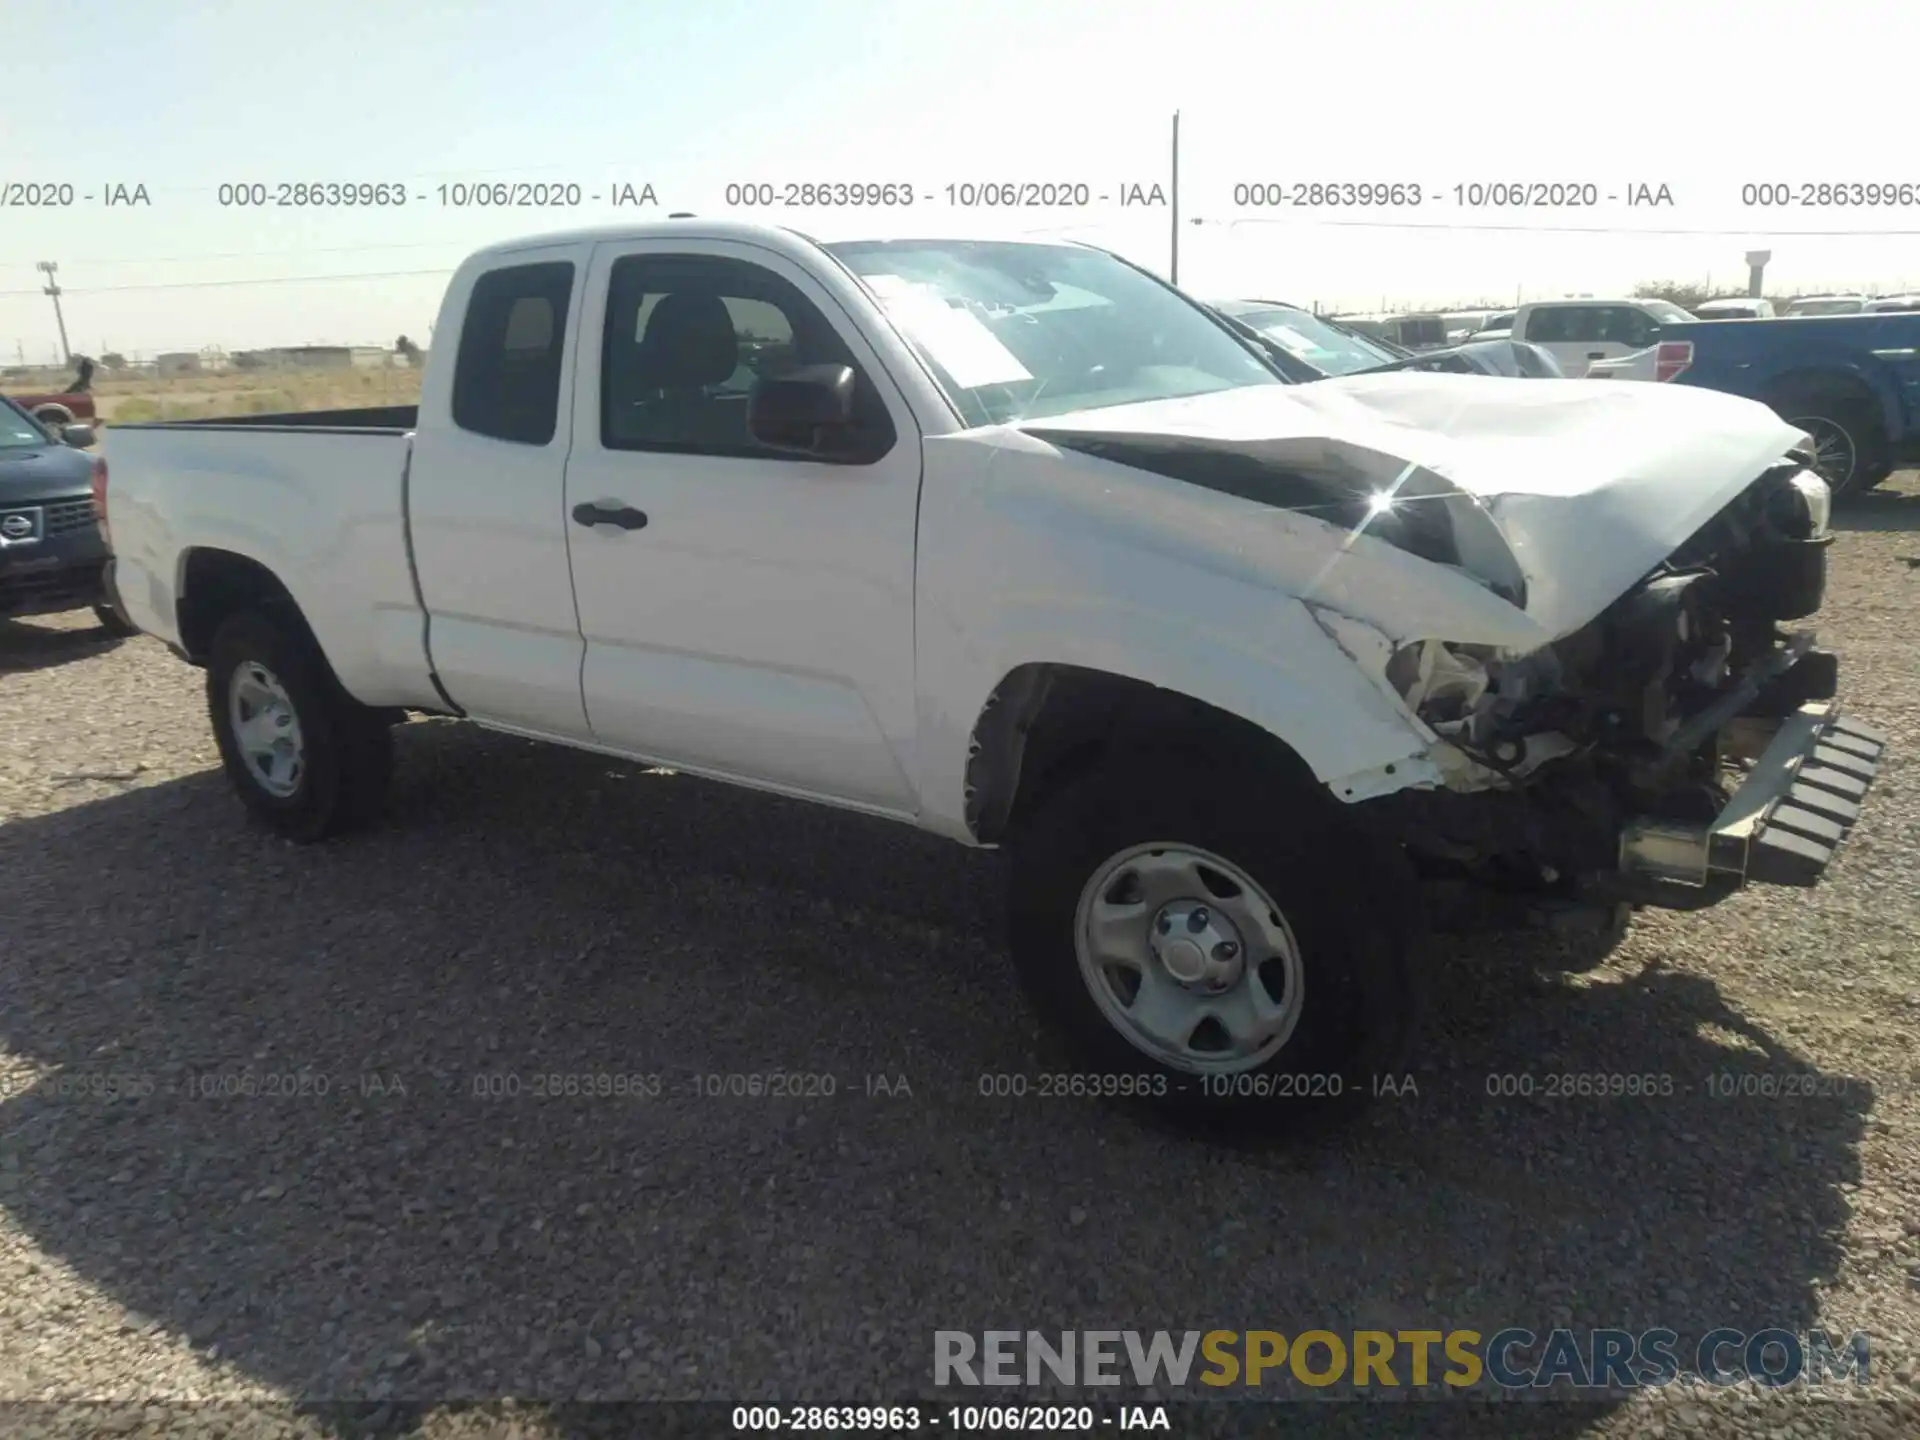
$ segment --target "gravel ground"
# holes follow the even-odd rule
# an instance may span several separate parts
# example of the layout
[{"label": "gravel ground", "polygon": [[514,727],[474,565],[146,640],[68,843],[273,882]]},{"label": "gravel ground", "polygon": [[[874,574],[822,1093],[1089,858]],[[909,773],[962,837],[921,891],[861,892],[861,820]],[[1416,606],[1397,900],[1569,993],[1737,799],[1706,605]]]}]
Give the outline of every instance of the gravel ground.
[{"label": "gravel ground", "polygon": [[[354,841],[303,851],[249,830],[217,772],[197,675],[147,639],[109,645],[82,615],[0,627],[0,1417],[7,1430],[328,1434],[376,1423],[429,1434],[592,1432],[587,1415],[543,1402],[600,1398],[881,1401],[930,1392],[932,1331],[942,1328],[1463,1328],[1595,1326],[1869,1331],[1874,1347],[1870,1395],[1755,1399],[1747,1388],[1525,1407],[1530,1434],[1920,1434],[1920,1135],[1915,827],[1920,815],[1920,670],[1906,624],[1920,580],[1920,476],[1843,511],[1824,632],[1847,656],[1844,699],[1896,744],[1860,830],[1818,891],[1746,894],[1705,915],[1648,917],[1599,965],[1534,937],[1446,942],[1415,1085],[1339,1141],[1283,1150],[1206,1145],[1083,1101],[982,1098],[981,1075],[1034,1072],[1043,1053],[999,945],[999,862],[897,828],[429,720],[405,727],[392,821]],[[1673,1095],[1647,1099],[1492,1098],[1486,1077],[1557,1071],[1672,1076]],[[702,1098],[696,1076],[755,1072],[834,1077],[831,1098]],[[637,1077],[643,1096],[534,1097],[539,1074]],[[1710,1099],[1708,1076],[1812,1076],[1808,1095]],[[1452,1407],[1420,1406],[1420,1432],[1518,1433]],[[292,1093],[206,1096],[195,1078],[246,1073]],[[1317,1414],[1380,1434],[1382,1406],[1320,1406]]]}]

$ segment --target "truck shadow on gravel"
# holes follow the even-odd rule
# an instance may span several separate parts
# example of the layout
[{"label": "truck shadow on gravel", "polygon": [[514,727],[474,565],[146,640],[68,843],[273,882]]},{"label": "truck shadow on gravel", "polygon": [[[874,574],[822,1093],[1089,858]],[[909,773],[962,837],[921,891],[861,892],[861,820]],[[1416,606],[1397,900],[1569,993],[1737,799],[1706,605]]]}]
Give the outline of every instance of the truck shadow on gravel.
[{"label": "truck shadow on gravel", "polygon": [[[423,1405],[497,1398],[880,1401],[930,1397],[935,1329],[1417,1329],[1671,1326],[1688,1348],[1712,1327],[1808,1329],[1816,1281],[1834,1273],[1872,1096],[1735,1013],[1708,977],[1667,969],[1646,939],[1577,984],[1532,940],[1457,942],[1437,954],[1436,1005],[1418,1067],[1348,1136],[1300,1148],[1203,1145],[1085,1101],[986,1094],[1038,1069],[1036,1037],[999,946],[999,862],[907,830],[452,725],[406,727],[392,820],[347,843],[297,850],[247,829],[218,775],[198,774],[0,827],[9,937],[0,954],[0,1042],[19,1060],[54,1069],[0,1103],[0,1205],[36,1246],[114,1303],[63,1317],[59,1353],[190,1344],[210,1363],[301,1397],[342,1434],[366,1428],[331,1402],[383,1402],[381,1426],[409,1429]],[[1716,1095],[1713,1077],[1777,1069],[1802,1077],[1803,1096]],[[1343,1407],[1339,1424],[1434,1433],[1438,1411]],[[1527,1433],[1572,1435],[1596,1418],[1589,1405],[1529,1406]],[[1577,1075],[1639,1077],[1640,1097],[1549,1096]],[[800,1097],[735,1094],[727,1076],[786,1074]],[[567,1433],[607,1433],[588,1412],[562,1406],[550,1420]],[[129,1388],[171,1372],[135,1358],[118,1371]],[[938,1395],[941,1404],[1033,1398],[986,1390]]]},{"label": "truck shadow on gravel", "polygon": [[1920,492],[1877,489],[1861,495],[1847,497],[1833,507],[1830,523],[1833,530],[1843,532],[1898,533],[1920,530]]},{"label": "truck shadow on gravel", "polygon": [[124,641],[99,627],[73,629],[57,628],[0,618],[0,674],[34,671],[101,656],[117,648]]}]

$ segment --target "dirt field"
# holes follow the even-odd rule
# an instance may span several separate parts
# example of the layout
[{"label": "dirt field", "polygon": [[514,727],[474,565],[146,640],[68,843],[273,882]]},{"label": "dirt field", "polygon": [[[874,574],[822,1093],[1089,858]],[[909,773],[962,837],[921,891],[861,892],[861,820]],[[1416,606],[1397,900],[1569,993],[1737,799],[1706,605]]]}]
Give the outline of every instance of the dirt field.
[{"label": "dirt field", "polygon": [[[1443,942],[1416,1083],[1337,1144],[1227,1150],[1084,1101],[986,1098],[981,1080],[1047,1067],[1001,948],[998,861],[900,828],[433,720],[403,727],[392,816],[364,837],[295,849],[248,829],[218,770],[199,677],[149,638],[111,644],[81,614],[0,629],[0,1401],[167,1402],[95,1413],[64,1433],[207,1433],[205,1401],[376,1402],[398,1432],[438,1438],[494,1426],[447,1406],[517,1395],[522,1436],[667,1433],[651,1421],[599,1430],[551,1402],[602,1398],[896,1402],[929,1391],[935,1329],[1434,1328],[1673,1327],[1690,1347],[1711,1327],[1870,1334],[1871,1384],[1804,1393],[1678,1386],[1597,1405],[1324,1405],[1315,1431],[1456,1435],[1906,1437],[1920,1434],[1920,1058],[1920,677],[1911,630],[1920,578],[1920,475],[1843,510],[1822,632],[1844,653],[1843,699],[1893,745],[1863,822],[1819,889],[1749,892],[1703,915],[1647,914],[1611,956],[1579,956],[1532,937]],[[1503,1077],[1622,1073],[1672,1079],[1670,1091],[1638,1099],[1500,1095]],[[836,1077],[831,1098],[711,1098],[699,1077],[772,1072]],[[663,1094],[537,1098],[540,1075],[662,1076]],[[1304,1414],[1232,1408],[1173,1433],[1290,1433]],[[289,1435],[354,1434],[332,1411],[280,1412]]]}]

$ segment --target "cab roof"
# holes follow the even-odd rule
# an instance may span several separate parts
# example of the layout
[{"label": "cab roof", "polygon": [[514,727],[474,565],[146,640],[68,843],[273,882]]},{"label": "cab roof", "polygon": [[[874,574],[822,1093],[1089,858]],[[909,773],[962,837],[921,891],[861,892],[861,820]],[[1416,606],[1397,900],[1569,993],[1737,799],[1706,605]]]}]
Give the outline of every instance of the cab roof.
[{"label": "cab roof", "polygon": [[853,234],[828,238],[815,236],[794,227],[731,219],[692,216],[667,220],[582,227],[521,236],[479,248],[468,256],[469,263],[509,257],[532,249],[664,239],[696,240],[755,244],[798,259],[818,248],[844,244],[899,242],[1024,244],[1052,248],[1099,249],[1083,242],[1058,238],[955,232],[952,228],[924,229],[902,222],[877,233]]}]

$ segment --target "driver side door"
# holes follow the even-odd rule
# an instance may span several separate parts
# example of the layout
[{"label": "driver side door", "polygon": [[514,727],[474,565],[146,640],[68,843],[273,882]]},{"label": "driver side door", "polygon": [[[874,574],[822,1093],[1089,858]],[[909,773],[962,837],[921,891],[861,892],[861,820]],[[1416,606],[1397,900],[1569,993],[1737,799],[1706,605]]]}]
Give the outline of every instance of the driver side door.
[{"label": "driver side door", "polygon": [[[585,332],[565,490],[573,585],[584,648],[582,687],[592,737],[610,749],[685,770],[900,817],[917,808],[908,761],[917,724],[914,660],[914,559],[922,436],[905,401],[840,305],[800,267],[751,243],[704,241],[696,254],[671,241],[609,243],[596,249],[584,301]],[[754,379],[812,363],[846,363],[856,371],[856,422],[882,436],[869,462],[837,463],[772,450],[754,440],[747,421]]]}]

